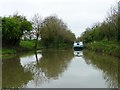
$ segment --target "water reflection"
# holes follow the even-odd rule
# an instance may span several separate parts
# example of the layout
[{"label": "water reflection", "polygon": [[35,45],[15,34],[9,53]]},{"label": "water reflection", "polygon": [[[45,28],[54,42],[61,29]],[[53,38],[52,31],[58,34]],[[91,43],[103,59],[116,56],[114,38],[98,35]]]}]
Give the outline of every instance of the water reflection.
[{"label": "water reflection", "polygon": [[107,86],[110,88],[117,88],[118,86],[118,77],[119,73],[118,70],[119,66],[118,68],[119,62],[119,60],[118,59],[114,57],[106,56],[98,54],[97,54],[94,52],[84,51],[85,58],[84,56],[84,58],[87,64],[92,65],[93,68],[94,66],[94,68],[102,71],[103,77],[106,81]]},{"label": "water reflection", "polygon": [[[49,80],[55,80],[59,78],[66,69],[68,67],[69,63],[73,56],[73,53],[71,51],[67,52],[68,51],[64,52],[66,51],[43,51],[42,54],[42,56],[40,60],[38,60],[38,63],[36,65],[30,64],[27,65],[27,70],[29,70],[33,75],[33,80],[30,81],[26,87],[30,87],[32,85],[33,85],[32,87],[37,87],[41,85],[46,82],[46,83],[49,82],[51,81]],[[33,84],[31,83],[34,83],[34,86]]]},{"label": "water reflection", "polygon": [[118,62],[118,88],[120,88],[120,59]]},{"label": "water reflection", "polygon": [[37,55],[36,53],[28,56],[20,57],[20,62],[23,67],[27,67],[27,65],[31,64],[35,65],[33,64],[38,64],[36,63],[40,61],[39,60],[42,58],[42,54],[38,53]]},{"label": "water reflection", "polygon": [[65,71],[68,66],[68,65],[70,62],[73,56],[73,55],[72,51],[51,51],[47,52],[49,51],[45,51],[42,53],[43,57],[41,59],[41,63],[40,61],[39,65],[41,68],[45,73],[48,78],[52,78],[57,79],[61,73]]},{"label": "water reflection", "polygon": [[73,55],[72,51],[44,51],[41,53],[30,54],[19,56],[14,58],[3,60],[3,77],[3,85],[2,83],[3,88],[9,88],[16,87],[14,88],[21,87],[36,87],[41,85],[45,82],[49,82],[50,80],[54,79],[54,80],[59,78],[66,69],[68,67],[69,63],[73,56]]},{"label": "water reflection", "polygon": [[[48,87],[54,87],[58,85],[58,87],[62,86],[63,87],[84,87],[82,88],[91,87],[108,87],[113,88],[118,87],[118,63],[120,63],[117,59],[112,57],[99,55],[92,52],[86,51],[71,51],[73,50],[67,51],[47,50],[45,50],[39,53],[32,53],[22,54],[10,59],[6,59],[2,60],[3,65],[2,66],[2,77],[3,81],[2,84],[3,88],[10,88],[14,87],[16,88],[20,87],[27,88]],[[89,81],[91,81],[92,79],[93,84],[88,82]],[[104,84],[105,82],[105,86]]]},{"label": "water reflection", "polygon": [[[0,54],[0,90],[2,87],[2,58]],[[1,53],[1,52],[0,51],[0,53]]]},{"label": "water reflection", "polygon": [[83,56],[83,51],[79,50],[81,51],[74,51],[74,56],[81,57]]},{"label": "water reflection", "polygon": [[16,87],[14,88],[20,87],[25,84],[30,80],[32,79],[32,74],[28,71],[24,71],[24,69],[21,64],[20,62],[20,58],[18,57],[15,58],[2,60],[4,61],[1,62],[3,62],[2,67],[2,88],[12,88]]}]

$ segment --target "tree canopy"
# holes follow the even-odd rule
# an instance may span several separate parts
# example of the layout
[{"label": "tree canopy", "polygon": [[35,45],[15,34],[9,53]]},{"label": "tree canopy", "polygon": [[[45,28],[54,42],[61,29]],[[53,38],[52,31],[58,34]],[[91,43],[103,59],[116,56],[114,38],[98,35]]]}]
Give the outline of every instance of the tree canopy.
[{"label": "tree canopy", "polygon": [[83,40],[85,42],[99,41],[104,40],[109,41],[113,41],[120,42],[120,15],[117,9],[115,8],[111,8],[111,11],[106,19],[106,20],[101,23],[98,23],[93,26],[94,27],[88,28],[87,28],[85,32],[84,31],[82,35],[79,39],[79,40]]},{"label": "tree canopy", "polygon": [[17,15],[12,15],[14,16],[4,17],[2,19],[2,36],[3,46],[6,45],[13,45],[11,46],[19,45],[20,39],[23,34],[23,31],[28,30],[32,30],[32,24],[27,20],[25,16]]},{"label": "tree canopy", "polygon": [[65,23],[60,19],[56,16],[50,16],[46,17],[43,21],[41,28],[41,33],[40,31],[41,37],[41,38],[43,45],[47,48],[52,47],[56,48],[57,46],[57,48],[61,47],[65,47],[66,45],[70,46],[69,45],[71,46],[75,39],[75,35],[70,31]]}]

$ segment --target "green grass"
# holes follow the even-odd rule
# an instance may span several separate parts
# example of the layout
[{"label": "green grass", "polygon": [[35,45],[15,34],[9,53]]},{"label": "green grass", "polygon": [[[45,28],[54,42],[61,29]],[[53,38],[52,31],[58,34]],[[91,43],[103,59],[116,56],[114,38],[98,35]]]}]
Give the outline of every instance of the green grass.
[{"label": "green grass", "polygon": [[7,54],[14,54],[18,51],[32,50],[33,50],[35,45],[35,41],[21,41],[20,44],[20,46],[14,46],[16,47],[13,46],[8,48],[2,47],[4,48],[0,49],[1,52],[2,50],[2,55]]},{"label": "green grass", "polygon": [[3,48],[1,49],[0,50],[0,56],[1,54],[0,58],[1,56],[3,60],[4,59],[10,58],[14,56],[15,56],[16,52],[16,50],[14,49],[7,48]]},{"label": "green grass", "polygon": [[35,46],[35,41],[21,41],[20,44],[21,47],[31,50],[33,50]]},{"label": "green grass", "polygon": [[0,58],[2,55],[2,58],[7,58],[15,56],[17,52],[18,53],[28,51],[32,50],[30,51],[34,50],[35,42],[36,41],[21,41],[20,44],[20,46],[14,46],[8,47],[4,47],[1,49],[0,50]]},{"label": "green grass", "polygon": [[7,47],[8,48],[2,47],[4,48],[0,49],[0,53],[2,50],[2,55],[7,54],[14,54],[18,51],[32,50],[33,50],[35,45],[35,41],[21,41],[20,44],[20,46],[17,46],[13,47],[15,46]]},{"label": "green grass", "polygon": [[85,47],[90,50],[91,50],[105,54],[114,55],[112,56],[120,57],[119,55],[120,51],[120,45],[118,43],[110,41],[111,42],[105,41],[101,41],[99,42],[93,42],[85,44]]},{"label": "green grass", "polygon": [[15,49],[3,48],[2,49],[2,54],[7,54],[5,53],[9,54],[13,54],[17,52],[16,51]]}]

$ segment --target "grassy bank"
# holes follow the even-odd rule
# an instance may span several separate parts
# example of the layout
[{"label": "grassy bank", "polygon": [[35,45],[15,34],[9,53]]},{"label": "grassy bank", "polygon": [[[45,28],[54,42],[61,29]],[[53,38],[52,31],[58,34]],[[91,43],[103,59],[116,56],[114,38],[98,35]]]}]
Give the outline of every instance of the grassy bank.
[{"label": "grassy bank", "polygon": [[20,46],[14,46],[8,47],[10,46],[4,47],[1,49],[0,49],[2,57],[4,58],[7,57],[11,57],[17,54],[18,53],[28,51],[34,50],[35,42],[36,41],[21,41],[20,44]]},{"label": "grassy bank", "polygon": [[[21,41],[19,46],[10,47],[12,46],[3,47],[0,51],[3,51],[1,52],[2,58],[7,59],[5,58],[10,58],[16,56],[16,55],[24,52],[26,52],[30,51],[28,52],[36,50],[35,49],[35,41],[33,41],[35,40],[31,41],[27,40],[29,41]],[[41,49],[54,50],[52,49],[57,50],[66,50],[67,48],[67,50],[71,49],[71,45],[64,44],[60,44],[59,47],[54,47],[56,46],[52,45],[51,46],[47,48],[40,42],[39,41],[37,48],[37,49]]]},{"label": "grassy bank", "polygon": [[89,50],[90,50],[104,54],[111,55],[117,57],[119,57],[120,59],[120,54],[119,56],[120,50],[120,44],[119,44],[115,42],[109,41],[111,42],[105,41],[102,41],[98,42],[93,42],[85,44],[85,48]]},{"label": "grassy bank", "polygon": [[10,54],[15,53],[21,51],[23,51],[34,50],[35,42],[36,41],[21,41],[19,46],[11,46],[3,47],[2,50],[2,54],[6,54],[6,53]]},{"label": "grassy bank", "polygon": [[27,50],[34,50],[35,46],[35,41],[34,40],[32,41],[21,41],[20,43],[20,47],[25,48]]},{"label": "grassy bank", "polygon": [[53,43],[49,43],[48,47],[44,45],[42,41],[39,41],[38,43],[38,47],[36,48],[41,49],[52,49],[56,50],[54,49],[59,50],[68,50],[72,48],[73,47],[72,44],[62,43],[57,44]]}]

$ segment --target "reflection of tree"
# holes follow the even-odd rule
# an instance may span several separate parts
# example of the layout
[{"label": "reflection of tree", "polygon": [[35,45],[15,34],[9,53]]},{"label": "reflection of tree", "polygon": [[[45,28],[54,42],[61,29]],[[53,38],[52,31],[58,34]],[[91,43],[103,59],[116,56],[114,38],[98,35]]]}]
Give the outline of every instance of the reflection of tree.
[{"label": "reflection of tree", "polygon": [[33,75],[33,80],[36,86],[37,86],[47,81],[48,83],[50,79],[58,79],[59,77],[62,73],[63,72],[64,72],[66,68],[67,68],[69,63],[73,56],[73,52],[71,51],[43,51],[42,54],[43,57],[37,62],[39,63],[33,64],[35,65],[31,64],[27,65],[27,68],[26,69],[31,71]]},{"label": "reflection of tree", "polygon": [[[35,63],[29,63],[31,64],[27,64],[25,67],[25,70],[28,71],[30,71],[31,72],[33,76],[32,77],[34,84],[37,86],[47,81],[48,81],[48,79],[45,75],[43,71],[42,72],[41,68],[38,67],[38,63],[33,64]],[[36,60],[36,62],[37,62],[37,61]]]},{"label": "reflection of tree", "polygon": [[22,67],[20,63],[20,59],[18,58],[13,58],[8,60],[6,59],[7,60],[2,60],[2,64],[3,62],[2,67],[2,87],[5,88],[9,88],[16,87],[14,88],[22,87],[22,85],[27,84],[28,81],[32,79],[32,75],[29,71],[25,72],[23,67]]},{"label": "reflection of tree", "polygon": [[118,88],[120,88],[120,59],[118,62]]},{"label": "reflection of tree", "polygon": [[84,51],[84,57],[86,62],[88,63],[88,61],[90,65],[91,63],[93,67],[94,65],[94,67],[102,70],[103,72],[103,76],[106,81],[107,84],[108,82],[108,87],[114,87],[112,88],[117,87],[118,87],[118,60],[112,57],[99,55],[100,54],[96,54],[93,52]]},{"label": "reflection of tree", "polygon": [[58,78],[61,73],[62,75],[62,72],[64,72],[66,68],[67,68],[69,63],[73,56],[73,52],[71,51],[48,51],[50,52],[45,51],[41,54],[43,55],[43,59],[42,57],[41,60],[39,64],[39,68],[40,66],[43,71],[44,73],[45,71],[45,75],[49,78],[57,79]]},{"label": "reflection of tree", "polygon": [[0,55],[0,90],[2,87],[2,60]]},{"label": "reflection of tree", "polygon": [[35,52],[35,55],[37,63],[38,63],[39,60],[38,59],[37,52]]}]

